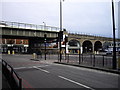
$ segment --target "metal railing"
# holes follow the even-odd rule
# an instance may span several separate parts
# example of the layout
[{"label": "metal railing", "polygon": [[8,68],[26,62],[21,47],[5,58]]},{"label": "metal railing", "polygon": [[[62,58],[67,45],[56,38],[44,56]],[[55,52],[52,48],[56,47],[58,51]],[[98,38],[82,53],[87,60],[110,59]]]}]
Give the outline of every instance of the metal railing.
[{"label": "metal railing", "polygon": [[[112,55],[105,55],[97,54],[99,55],[95,54],[68,54],[64,55],[63,53],[62,58],[61,62],[63,63],[66,63],[78,65],[82,65],[94,67],[106,68],[107,69],[112,69],[112,62],[113,64],[112,60],[113,62],[112,58],[113,60]],[[117,67],[118,70],[118,65]],[[118,64],[118,62],[116,63]]]},{"label": "metal railing", "polygon": [[40,25],[30,24],[24,23],[14,22],[4,21],[0,21],[0,26],[4,27],[17,28],[26,29],[39,30],[53,31],[59,31],[60,29],[61,28],[49,26]]},{"label": "metal railing", "polygon": [[5,77],[7,80],[9,84],[11,89],[14,90],[14,89],[21,90],[22,90],[22,80],[17,74],[14,70],[7,62],[2,59],[1,58],[2,62],[2,72]]}]

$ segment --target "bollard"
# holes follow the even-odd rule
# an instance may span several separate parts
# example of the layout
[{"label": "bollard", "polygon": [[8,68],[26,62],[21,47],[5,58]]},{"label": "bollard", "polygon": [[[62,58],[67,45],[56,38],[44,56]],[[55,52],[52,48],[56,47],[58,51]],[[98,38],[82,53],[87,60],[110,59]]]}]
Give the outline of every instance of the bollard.
[{"label": "bollard", "polygon": [[14,56],[15,53],[13,49],[12,53]]},{"label": "bollard", "polygon": [[118,68],[120,71],[120,57],[118,57]]},{"label": "bollard", "polygon": [[69,53],[68,56],[67,63],[69,63]]},{"label": "bollard", "polygon": [[33,59],[36,59],[36,53],[33,53]]},{"label": "bollard", "polygon": [[81,54],[80,50],[78,50],[78,54]]},{"label": "bollard", "polygon": [[8,54],[10,54],[10,50],[8,50]]},{"label": "bollard", "polygon": [[81,64],[81,54],[79,52],[79,64]]},{"label": "bollard", "polygon": [[95,50],[94,54],[98,53],[96,52]]},{"label": "bollard", "polygon": [[103,56],[103,68],[104,66],[104,54]]},{"label": "bollard", "polygon": [[94,56],[93,63],[93,67],[95,67],[95,54]]},{"label": "bollard", "polygon": [[99,51],[96,51],[96,54],[99,54]]}]

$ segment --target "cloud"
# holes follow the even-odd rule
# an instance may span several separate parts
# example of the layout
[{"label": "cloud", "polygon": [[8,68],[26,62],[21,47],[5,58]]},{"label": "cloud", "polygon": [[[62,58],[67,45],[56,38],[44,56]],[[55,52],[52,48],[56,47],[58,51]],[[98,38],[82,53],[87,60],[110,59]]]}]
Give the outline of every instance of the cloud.
[{"label": "cloud", "polygon": [[[96,34],[107,34],[111,35],[111,10],[110,3],[108,2],[94,2],[88,3],[90,2],[75,3],[76,2],[72,3],[67,3],[67,6],[65,3],[63,8],[64,12],[63,14],[64,20],[63,18],[63,23],[65,27],[66,28],[70,31],[82,32]],[[104,33],[101,32],[105,31],[104,32]]]}]

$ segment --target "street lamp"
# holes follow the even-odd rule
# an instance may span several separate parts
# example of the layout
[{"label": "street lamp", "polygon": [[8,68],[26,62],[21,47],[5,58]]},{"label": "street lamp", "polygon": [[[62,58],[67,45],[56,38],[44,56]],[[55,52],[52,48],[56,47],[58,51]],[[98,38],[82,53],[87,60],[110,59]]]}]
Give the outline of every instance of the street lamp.
[{"label": "street lamp", "polygon": [[115,23],[114,10],[114,4],[113,0],[112,1],[112,16],[113,28],[113,60],[112,65],[113,63],[112,68],[115,69],[116,69],[116,65],[117,67],[116,62],[116,47],[115,34]]},{"label": "street lamp", "polygon": [[43,21],[44,26],[44,30],[46,29],[45,26],[46,28],[46,23],[44,22]]},{"label": "street lamp", "polygon": [[62,51],[61,46],[61,38],[62,26],[62,1],[63,1],[65,0],[60,0],[60,28],[59,37],[59,41],[60,53],[60,63],[62,58],[61,49]]}]

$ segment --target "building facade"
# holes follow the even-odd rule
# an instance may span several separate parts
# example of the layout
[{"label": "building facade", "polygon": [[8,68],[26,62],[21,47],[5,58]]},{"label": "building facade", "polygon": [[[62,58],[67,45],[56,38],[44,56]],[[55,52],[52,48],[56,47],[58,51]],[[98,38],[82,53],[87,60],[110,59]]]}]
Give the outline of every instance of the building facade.
[{"label": "building facade", "polygon": [[7,53],[8,51],[9,50],[12,54],[13,49],[15,53],[27,53],[28,49],[28,40],[26,39],[8,39],[2,38],[1,40],[0,38],[1,48],[2,49],[0,49],[2,53]]}]

